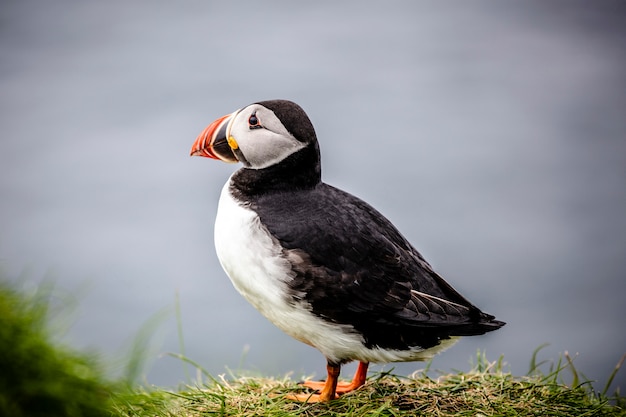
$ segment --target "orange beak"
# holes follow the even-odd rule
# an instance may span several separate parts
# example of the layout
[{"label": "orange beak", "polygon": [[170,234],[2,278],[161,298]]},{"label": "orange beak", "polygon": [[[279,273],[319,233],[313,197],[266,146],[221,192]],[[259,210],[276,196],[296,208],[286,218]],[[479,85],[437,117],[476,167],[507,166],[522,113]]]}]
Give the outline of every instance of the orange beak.
[{"label": "orange beak", "polygon": [[213,122],[201,132],[195,141],[191,149],[190,155],[207,157],[233,163],[239,162],[228,142],[228,126],[238,112],[235,112],[219,118]]}]

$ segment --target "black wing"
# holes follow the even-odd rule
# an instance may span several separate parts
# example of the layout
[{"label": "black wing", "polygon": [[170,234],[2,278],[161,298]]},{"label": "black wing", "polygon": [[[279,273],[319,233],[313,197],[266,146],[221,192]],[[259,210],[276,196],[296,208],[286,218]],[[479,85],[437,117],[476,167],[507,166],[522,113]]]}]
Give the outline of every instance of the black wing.
[{"label": "black wing", "polygon": [[315,190],[267,195],[258,199],[254,208],[269,231],[282,245],[295,273],[290,285],[294,299],[301,299],[310,304],[313,313],[331,322],[350,324],[363,334],[367,344],[386,348],[403,349],[413,346],[429,347],[438,344],[441,339],[455,336],[480,334],[499,328],[504,324],[479,310],[444,281],[386,218],[367,203],[347,193],[322,183]]}]

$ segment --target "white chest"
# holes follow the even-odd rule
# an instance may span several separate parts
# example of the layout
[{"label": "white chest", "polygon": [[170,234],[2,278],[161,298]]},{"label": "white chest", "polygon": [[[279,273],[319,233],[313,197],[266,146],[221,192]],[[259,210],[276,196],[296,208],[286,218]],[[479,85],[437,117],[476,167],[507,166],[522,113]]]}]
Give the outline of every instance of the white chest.
[{"label": "white chest", "polygon": [[255,212],[242,206],[235,201],[230,194],[228,188],[229,180],[222,190],[218,208],[215,226],[215,247],[221,265],[237,290],[257,309],[271,321],[279,325],[280,319],[290,307],[285,295],[287,290],[285,282],[289,277],[290,264],[281,257],[280,248],[261,224],[259,219]]}]

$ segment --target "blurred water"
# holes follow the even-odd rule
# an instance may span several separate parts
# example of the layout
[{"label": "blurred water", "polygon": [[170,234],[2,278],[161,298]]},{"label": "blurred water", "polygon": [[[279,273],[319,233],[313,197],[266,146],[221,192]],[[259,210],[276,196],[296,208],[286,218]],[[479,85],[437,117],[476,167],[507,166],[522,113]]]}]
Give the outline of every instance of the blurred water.
[{"label": "blurred water", "polygon": [[[364,198],[388,216],[449,282],[480,307],[509,323],[504,329],[484,337],[466,338],[434,361],[434,369],[465,369],[477,349],[485,349],[492,360],[503,354],[515,373],[525,373],[533,349],[547,341],[541,358],[557,359],[559,351],[580,352],[575,363],[588,377],[604,381],[625,349],[626,174],[625,9],[620,1],[586,2],[463,3],[419,2],[319,2],[303,4],[280,2],[134,2],[6,1],[0,11],[0,118],[3,134],[0,143],[0,263],[10,276],[51,277],[62,287],[79,294],[78,318],[67,339],[77,347],[95,347],[112,356],[125,347],[149,317],[181,300],[185,353],[215,374],[236,367],[272,374],[289,372],[323,375],[323,359],[316,351],[288,338],[266,321],[237,294],[218,265],[211,238],[219,191],[235,166],[187,157],[196,134],[215,118],[254,101],[283,97],[300,103],[314,122],[322,147],[324,180]],[[185,378],[182,364],[173,358],[155,358],[147,380],[172,386]],[[174,314],[157,335],[162,351],[180,351]],[[409,373],[423,364],[394,364],[396,372]],[[623,371],[617,383],[626,387]]]}]

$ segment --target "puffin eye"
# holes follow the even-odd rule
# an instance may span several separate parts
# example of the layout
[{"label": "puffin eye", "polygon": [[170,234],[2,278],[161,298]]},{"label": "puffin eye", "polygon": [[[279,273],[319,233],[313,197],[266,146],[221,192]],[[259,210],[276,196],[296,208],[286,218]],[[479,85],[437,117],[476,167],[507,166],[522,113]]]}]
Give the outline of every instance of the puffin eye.
[{"label": "puffin eye", "polygon": [[256,115],[256,113],[254,113],[249,117],[248,121],[250,130],[251,129],[255,129],[260,128],[262,127]]}]

